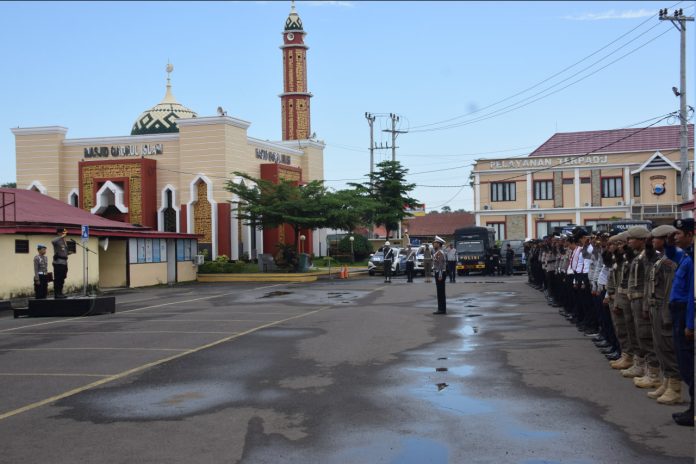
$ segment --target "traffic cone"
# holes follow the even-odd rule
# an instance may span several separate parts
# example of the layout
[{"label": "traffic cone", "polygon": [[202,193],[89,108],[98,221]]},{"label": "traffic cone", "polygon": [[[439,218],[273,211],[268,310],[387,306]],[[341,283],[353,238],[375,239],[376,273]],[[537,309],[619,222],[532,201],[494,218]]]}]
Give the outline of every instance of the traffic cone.
[{"label": "traffic cone", "polygon": [[339,274],[340,279],[345,279],[345,266],[342,266],[340,272],[340,276]]}]

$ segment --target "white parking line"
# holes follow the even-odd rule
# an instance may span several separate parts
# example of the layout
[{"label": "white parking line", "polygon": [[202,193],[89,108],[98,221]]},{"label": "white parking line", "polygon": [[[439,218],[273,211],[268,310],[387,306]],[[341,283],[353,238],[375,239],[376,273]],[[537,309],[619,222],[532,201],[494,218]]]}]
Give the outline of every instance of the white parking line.
[{"label": "white parking line", "polygon": [[23,413],[77,394],[145,370],[168,362],[218,345],[252,333],[262,329],[270,327],[293,320],[309,316],[334,307],[332,306],[325,306],[315,310],[258,326],[240,333],[228,336],[218,340],[159,360],[144,364],[128,370],[103,378],[91,383],[65,392],[24,406],[4,413],[0,415],[0,421],[19,414]]},{"label": "white parking line", "polygon": [[[186,303],[214,298],[251,291],[256,291],[262,289],[277,287],[285,284],[277,284],[240,291],[229,292],[191,299],[187,300],[170,302],[123,311],[114,314],[116,315],[128,313],[172,305]],[[62,323],[82,319],[82,317],[74,317],[70,318],[62,319],[23,326],[0,330],[0,333],[8,332],[25,328]]]}]

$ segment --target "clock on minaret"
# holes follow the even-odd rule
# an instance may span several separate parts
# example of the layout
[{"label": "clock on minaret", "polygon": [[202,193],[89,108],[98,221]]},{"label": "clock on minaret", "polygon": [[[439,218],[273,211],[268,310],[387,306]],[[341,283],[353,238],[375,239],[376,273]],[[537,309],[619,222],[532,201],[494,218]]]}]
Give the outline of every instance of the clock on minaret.
[{"label": "clock on minaret", "polygon": [[306,33],[303,29],[301,20],[295,9],[293,0],[290,13],[286,21],[283,36],[283,43],[280,47],[283,54],[283,81],[284,85],[283,92],[280,96],[281,100],[282,126],[282,140],[297,140],[308,139],[311,133],[310,126],[310,99],[312,95],[307,89],[306,54],[308,46],[304,44],[304,37]]}]

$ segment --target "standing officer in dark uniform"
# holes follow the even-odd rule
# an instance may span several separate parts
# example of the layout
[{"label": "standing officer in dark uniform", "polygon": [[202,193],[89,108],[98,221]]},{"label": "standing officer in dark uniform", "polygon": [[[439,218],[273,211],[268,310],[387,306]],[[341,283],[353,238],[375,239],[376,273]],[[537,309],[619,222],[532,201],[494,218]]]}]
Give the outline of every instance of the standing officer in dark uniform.
[{"label": "standing officer in dark uniform", "polygon": [[391,283],[392,267],[393,262],[394,258],[394,250],[390,246],[390,242],[386,241],[383,248],[384,264],[384,269],[385,283]]},{"label": "standing officer in dark uniform", "polygon": [[416,250],[413,249],[410,243],[406,246],[406,274],[408,283],[413,283],[413,277],[415,265],[416,257]]},{"label": "standing officer in dark uniform", "polygon": [[689,218],[674,220],[674,227],[678,229],[674,236],[676,245],[680,247],[684,252],[678,260],[669,300],[669,307],[673,325],[673,340],[681,377],[689,387],[690,403],[689,409],[681,413],[673,413],[673,419],[677,424],[694,427],[694,260],[693,247],[694,219]]},{"label": "standing officer in dark uniform", "polygon": [[40,243],[37,247],[37,255],[33,258],[34,272],[34,277],[35,299],[44,299],[47,297],[49,277],[48,274],[48,260],[46,256],[46,246]]},{"label": "standing officer in dark uniform", "polygon": [[64,282],[67,276],[68,268],[68,255],[74,253],[69,250],[65,238],[67,235],[67,229],[63,228],[56,229],[57,237],[51,241],[54,249],[53,261],[54,279],[54,299],[62,299],[67,297],[63,293]]},{"label": "standing officer in dark uniform", "polygon": [[507,276],[509,276],[513,275],[513,267],[514,255],[514,251],[511,247],[510,243],[508,243],[506,248],[505,255],[505,272]]},{"label": "standing officer in dark uniform", "polygon": [[445,240],[436,235],[433,244],[434,249],[433,258],[433,268],[435,279],[437,295],[438,310],[432,314],[446,314],[446,305],[445,284],[447,271],[446,268],[446,255],[442,248],[445,243]]}]

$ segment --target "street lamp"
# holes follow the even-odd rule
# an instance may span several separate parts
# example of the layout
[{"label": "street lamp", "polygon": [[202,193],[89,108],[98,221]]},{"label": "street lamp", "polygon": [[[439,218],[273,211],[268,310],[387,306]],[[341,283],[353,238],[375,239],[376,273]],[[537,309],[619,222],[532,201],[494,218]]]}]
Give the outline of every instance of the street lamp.
[{"label": "street lamp", "polygon": [[304,246],[303,247],[306,236],[304,235],[300,235],[299,240],[300,238],[300,254],[304,253],[303,252]]},{"label": "street lamp", "polygon": [[354,263],[354,250],[353,248],[354,236],[350,236],[349,238],[351,249],[351,263]]}]

